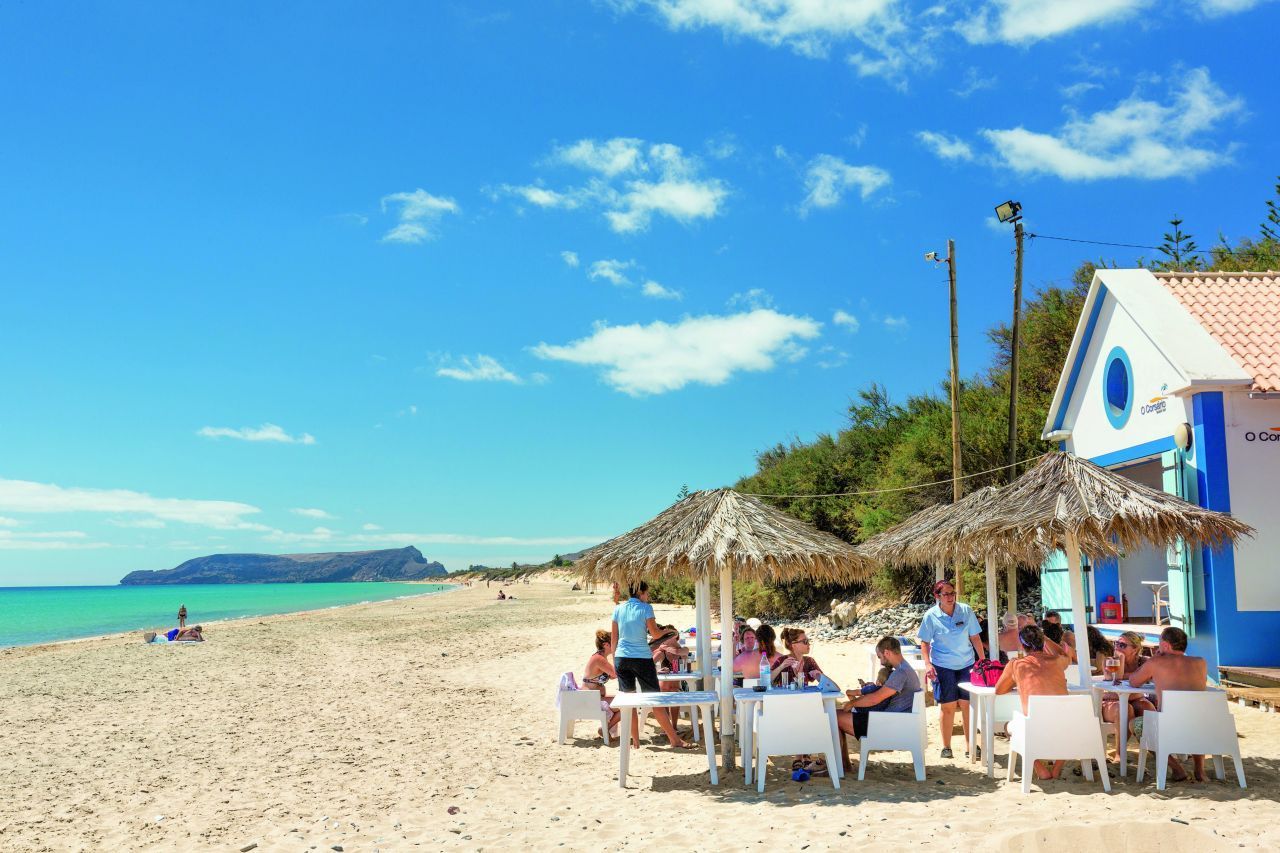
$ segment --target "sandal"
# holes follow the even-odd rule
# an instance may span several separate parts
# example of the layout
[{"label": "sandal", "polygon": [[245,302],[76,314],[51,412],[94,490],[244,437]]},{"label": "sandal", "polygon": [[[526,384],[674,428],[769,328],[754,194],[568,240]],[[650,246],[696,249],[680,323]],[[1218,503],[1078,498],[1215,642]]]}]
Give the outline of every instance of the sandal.
[{"label": "sandal", "polygon": [[811,776],[828,776],[829,772],[826,764],[825,759],[817,759],[805,765],[804,768]]}]

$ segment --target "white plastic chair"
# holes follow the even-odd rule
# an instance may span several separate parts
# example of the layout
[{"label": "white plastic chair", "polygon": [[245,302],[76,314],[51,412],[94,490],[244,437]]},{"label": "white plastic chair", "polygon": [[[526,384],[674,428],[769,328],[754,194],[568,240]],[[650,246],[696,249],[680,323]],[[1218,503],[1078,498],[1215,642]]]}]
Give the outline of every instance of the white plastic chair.
[{"label": "white plastic chair", "polygon": [[576,680],[571,672],[567,672],[562,675],[556,701],[560,714],[558,743],[564,744],[573,731],[574,723],[579,720],[599,721],[606,745],[610,745],[609,714],[598,690],[594,689],[578,689]]},{"label": "white plastic chair", "polygon": [[867,734],[861,739],[858,775],[858,781],[864,780],[868,754],[871,750],[908,751],[912,753],[916,779],[919,783],[926,780],[924,759],[927,737],[924,691],[917,691],[914,695],[911,713],[881,711],[868,713]]},{"label": "white plastic chair", "polygon": [[1010,752],[1006,780],[1012,781],[1018,754],[1022,756],[1022,792],[1030,793],[1034,760],[1080,760],[1082,772],[1087,780],[1092,781],[1094,769],[1089,762],[1095,762],[1106,792],[1111,790],[1099,720],[1095,715],[1091,697],[1082,695],[1067,696],[1031,696],[1028,700],[1028,715],[1016,714],[1010,724]]},{"label": "white plastic chair", "polygon": [[1148,750],[1155,753],[1157,789],[1165,790],[1169,754],[1207,755],[1212,757],[1217,780],[1225,780],[1223,756],[1229,756],[1233,759],[1239,784],[1242,789],[1247,788],[1235,723],[1228,707],[1226,694],[1218,691],[1164,691],[1161,703],[1162,711],[1148,711],[1142,716],[1143,724],[1137,767],[1137,782],[1143,781]]},{"label": "white plastic chair", "polygon": [[755,735],[757,788],[760,793],[764,792],[768,756],[823,753],[834,789],[840,788],[837,757],[821,695],[816,692],[796,693],[765,693],[762,712],[758,717]]},{"label": "white plastic chair", "polygon": [[[1016,693],[994,695],[993,722],[993,735],[1003,727],[1007,729],[1007,725],[1015,715],[1020,714],[1020,699]],[[984,723],[983,716],[978,713],[978,706],[975,702],[969,713],[975,714],[974,720],[975,732],[984,733]],[[984,742],[982,740],[978,740],[978,745]],[[973,744],[970,748],[975,748],[977,744]]]}]

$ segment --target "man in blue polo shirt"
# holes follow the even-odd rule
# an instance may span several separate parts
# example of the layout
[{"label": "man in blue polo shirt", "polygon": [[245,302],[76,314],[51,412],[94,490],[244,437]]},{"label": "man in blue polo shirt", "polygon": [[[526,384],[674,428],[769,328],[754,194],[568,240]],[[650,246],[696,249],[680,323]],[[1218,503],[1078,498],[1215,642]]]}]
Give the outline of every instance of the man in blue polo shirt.
[{"label": "man in blue polo shirt", "polygon": [[966,758],[969,752],[969,697],[958,685],[969,680],[972,667],[982,652],[980,626],[971,608],[957,601],[955,587],[944,579],[936,583],[933,591],[937,604],[925,614],[918,632],[927,678],[933,681],[934,698],[939,703],[943,758],[953,758],[951,747],[955,711],[959,704],[966,745]]}]

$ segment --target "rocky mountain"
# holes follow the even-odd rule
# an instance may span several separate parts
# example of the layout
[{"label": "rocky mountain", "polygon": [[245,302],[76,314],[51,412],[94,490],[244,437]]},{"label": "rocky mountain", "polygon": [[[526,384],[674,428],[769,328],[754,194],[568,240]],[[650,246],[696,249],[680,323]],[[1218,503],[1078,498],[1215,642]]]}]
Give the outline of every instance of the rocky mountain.
[{"label": "rocky mountain", "polygon": [[418,580],[443,576],[447,573],[441,562],[427,561],[417,548],[410,546],[404,548],[357,552],[274,555],[264,554],[218,554],[189,560],[172,569],[133,571],[120,580],[123,585],[258,583],[292,583]]}]

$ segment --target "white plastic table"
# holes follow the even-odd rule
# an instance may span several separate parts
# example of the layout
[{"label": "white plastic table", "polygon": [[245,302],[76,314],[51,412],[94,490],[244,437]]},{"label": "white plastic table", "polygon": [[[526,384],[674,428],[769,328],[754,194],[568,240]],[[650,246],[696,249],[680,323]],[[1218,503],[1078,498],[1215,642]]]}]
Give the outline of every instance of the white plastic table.
[{"label": "white plastic table", "polygon": [[1118,686],[1100,677],[1095,677],[1093,685],[1095,704],[1100,705],[1102,695],[1107,692],[1117,693],[1122,700],[1119,704],[1119,717],[1117,732],[1117,744],[1119,755],[1119,773],[1122,778],[1127,774],[1127,750],[1128,724],[1130,697],[1136,694],[1154,697],[1156,691],[1154,685],[1150,684],[1137,687],[1130,685],[1126,678]]},{"label": "white plastic table", "polygon": [[[983,715],[983,736],[982,753],[985,760],[987,777],[994,777],[994,744],[995,686],[974,685],[970,682],[963,682],[958,685],[969,693],[971,706],[970,713],[968,739],[970,746],[970,763],[978,760],[976,745],[976,729],[978,713]],[[1094,687],[1083,687],[1069,683],[1068,690],[1069,695],[1091,694]],[[1017,695],[1016,686],[1009,695]]]},{"label": "white plastic table", "polygon": [[[659,673],[658,677],[659,683],[682,683],[691,681],[696,683],[701,680],[702,676],[701,672],[695,671],[694,672],[676,673]],[[693,726],[693,738],[695,743],[700,742],[700,737],[698,729],[696,725]]]},{"label": "white plastic table", "polygon": [[695,707],[702,709],[703,739],[709,767],[711,784],[718,785],[715,750],[715,740],[711,725],[710,709],[719,701],[717,693],[711,691],[659,692],[618,692],[612,700],[612,708],[622,711],[620,722],[619,785],[623,788],[627,787],[631,733],[631,715],[627,710],[636,709]]},{"label": "white plastic table", "polygon": [[[737,688],[732,692],[737,710],[737,717],[741,722],[741,730],[745,784],[751,784],[754,768],[754,715],[759,709],[764,698],[768,693],[789,692],[777,690],[757,691],[752,688]],[[837,691],[825,691],[820,694],[828,717],[833,746],[833,750],[839,758],[836,767],[828,767],[829,772],[836,773],[838,778],[844,776],[842,755],[836,713],[836,701],[845,698],[845,694]],[[817,687],[809,687],[805,692],[817,692]]]}]

